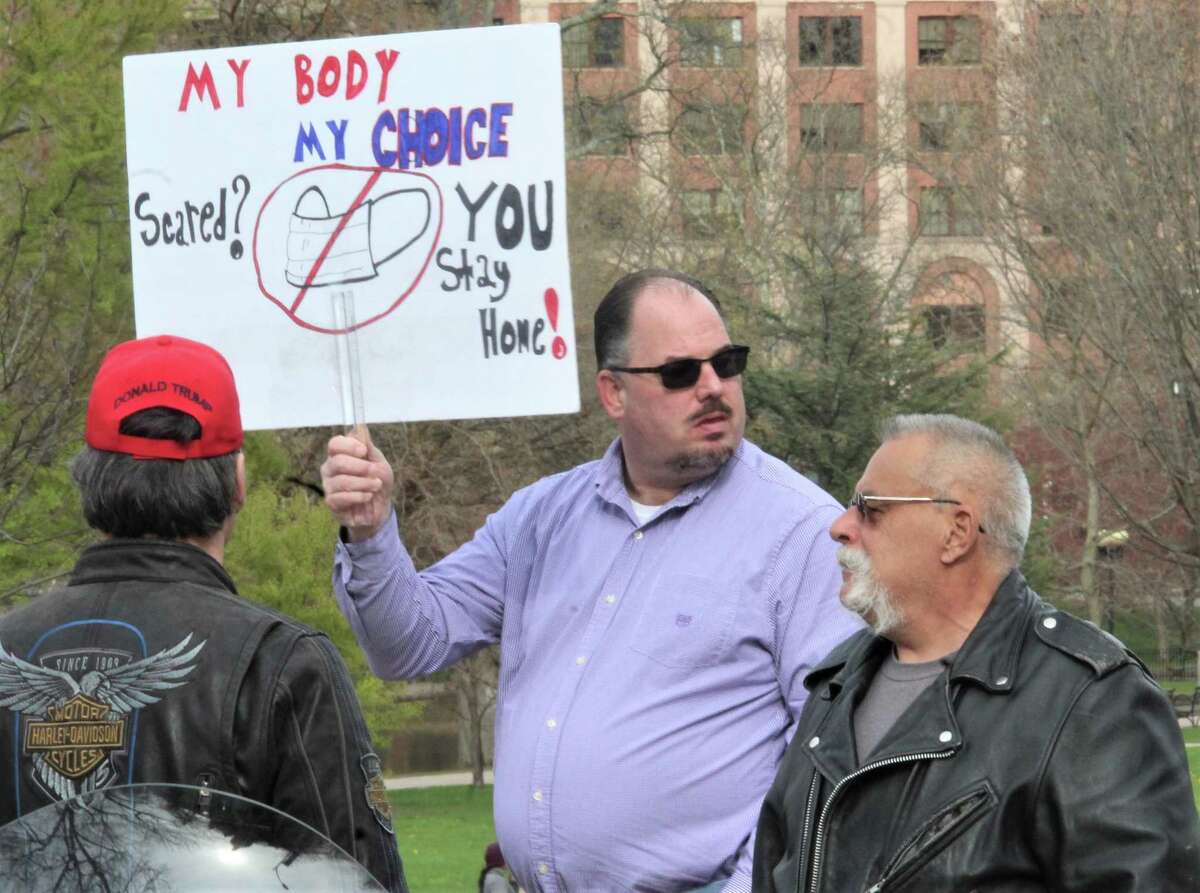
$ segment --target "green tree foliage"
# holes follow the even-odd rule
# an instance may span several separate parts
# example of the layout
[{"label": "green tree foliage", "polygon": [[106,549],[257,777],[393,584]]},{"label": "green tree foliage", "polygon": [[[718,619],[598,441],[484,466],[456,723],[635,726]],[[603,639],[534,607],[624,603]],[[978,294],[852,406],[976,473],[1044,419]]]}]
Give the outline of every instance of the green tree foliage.
[{"label": "green tree foliage", "polygon": [[922,321],[890,310],[884,287],[868,269],[849,265],[840,269],[793,256],[788,300],[780,307],[759,306],[761,331],[768,332],[772,363],[757,366],[746,379],[746,398],[751,417],[749,433],[761,446],[803,471],[844,502],[878,444],[878,424],[891,414],[916,412],[952,412],[974,418],[984,417],[988,362],[982,354],[969,354],[952,342],[937,347],[928,337]]},{"label": "green tree foliage", "polygon": [[153,49],[155,36],[177,21],[179,4],[165,0],[13,1],[0,12],[0,257],[0,537],[27,541],[12,531],[10,512],[48,482],[36,471],[61,455],[65,442],[75,434],[84,385],[100,348],[130,328],[129,246],[125,194],[121,61],[124,55]]},{"label": "green tree foliage", "polygon": [[30,466],[29,477],[22,485],[24,498],[13,502],[7,521],[9,530],[19,532],[20,538],[0,537],[0,613],[54,585],[61,584],[73,565],[78,550],[95,538],[95,533],[88,528],[81,515],[77,490],[70,478],[66,454],[64,450],[61,458],[40,467]]},{"label": "green tree foliage", "polygon": [[391,734],[420,713],[419,705],[398,700],[403,688],[374,678],[346,620],[341,615],[331,591],[330,574],[338,526],[317,496],[305,488],[291,485],[283,478],[290,461],[273,434],[251,434],[246,447],[249,488],[247,503],[239,514],[225,564],[244,598],[279,611],[329,635],[348,665],[376,746],[385,751]]}]

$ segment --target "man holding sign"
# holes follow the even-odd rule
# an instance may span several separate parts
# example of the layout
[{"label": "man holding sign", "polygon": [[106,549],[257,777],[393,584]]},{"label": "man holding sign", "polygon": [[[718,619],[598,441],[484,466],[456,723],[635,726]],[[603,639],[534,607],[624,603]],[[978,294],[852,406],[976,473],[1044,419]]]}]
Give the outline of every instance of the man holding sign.
[{"label": "man holding sign", "polygon": [[745,412],[740,378],[749,350],[731,343],[714,296],[700,283],[679,273],[649,269],[616,282],[596,311],[597,389],[620,434],[601,458],[520,490],[462,547],[425,571],[417,572],[398,537],[392,505],[393,471],[377,448],[346,436],[333,437],[322,473],[328,505],[345,526],[336,550],[334,591],[377,675],[403,679],[437,671],[490,643],[501,643],[500,682],[496,727],[496,822],[499,841],[522,887],[532,891],[625,891],[748,890],[756,814],[807,694],[800,680],[825,653],[859,625],[836,601],[840,574],[827,528],[841,510],[829,494],[743,439]]}]

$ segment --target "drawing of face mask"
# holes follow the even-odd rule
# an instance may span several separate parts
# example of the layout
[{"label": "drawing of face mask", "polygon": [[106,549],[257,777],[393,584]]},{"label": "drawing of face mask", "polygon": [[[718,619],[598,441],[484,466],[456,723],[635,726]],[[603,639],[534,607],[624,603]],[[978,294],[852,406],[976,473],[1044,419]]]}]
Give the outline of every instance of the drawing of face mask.
[{"label": "drawing of face mask", "polygon": [[399,189],[376,196],[343,213],[333,214],[321,186],[311,185],[301,194],[289,219],[285,278],[290,285],[306,289],[368,281],[380,275],[379,267],[398,257],[424,235],[431,222],[431,202],[429,194],[422,188]]}]

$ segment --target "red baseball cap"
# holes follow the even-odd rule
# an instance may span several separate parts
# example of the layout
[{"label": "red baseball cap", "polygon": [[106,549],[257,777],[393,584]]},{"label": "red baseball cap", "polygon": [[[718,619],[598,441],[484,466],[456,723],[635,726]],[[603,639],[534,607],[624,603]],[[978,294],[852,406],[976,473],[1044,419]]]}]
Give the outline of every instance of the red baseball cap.
[{"label": "red baseball cap", "polygon": [[[118,344],[107,353],[97,372],[89,398],[85,438],[89,447],[144,458],[186,459],[216,457],[240,450],[244,440],[238,396],[232,371],[223,356],[210,346],[177,336],[161,335]],[[119,427],[123,418],[146,408],[167,407],[182,411],[199,421],[202,436],[186,445],[173,441],[120,434]]]}]

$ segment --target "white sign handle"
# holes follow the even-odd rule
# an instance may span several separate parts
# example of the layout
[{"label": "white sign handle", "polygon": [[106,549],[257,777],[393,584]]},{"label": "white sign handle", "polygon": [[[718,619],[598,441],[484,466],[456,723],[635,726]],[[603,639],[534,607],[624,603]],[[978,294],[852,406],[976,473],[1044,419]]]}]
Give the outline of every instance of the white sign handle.
[{"label": "white sign handle", "polygon": [[333,328],[337,333],[334,337],[339,391],[341,399],[343,423],[348,432],[360,437],[366,421],[360,358],[356,327],[356,317],[353,290],[342,290],[331,293]]}]

